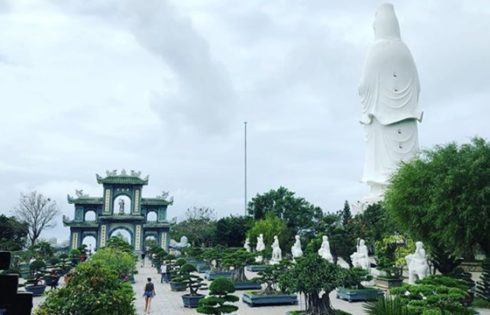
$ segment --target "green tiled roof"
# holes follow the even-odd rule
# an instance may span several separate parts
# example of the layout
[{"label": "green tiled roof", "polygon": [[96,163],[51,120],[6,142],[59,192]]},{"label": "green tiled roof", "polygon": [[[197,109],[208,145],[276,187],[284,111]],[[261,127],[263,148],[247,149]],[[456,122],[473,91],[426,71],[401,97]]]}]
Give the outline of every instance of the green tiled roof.
[{"label": "green tiled roof", "polygon": [[164,199],[158,198],[142,198],[141,200],[141,204],[144,205],[168,205],[172,204],[172,202]]},{"label": "green tiled roof", "polygon": [[149,177],[147,176],[143,179],[142,180],[139,176],[133,175],[111,175],[104,177],[99,176],[101,175],[96,174],[97,182],[100,184],[120,184],[141,185],[147,185]]},{"label": "green tiled roof", "polygon": [[73,204],[85,204],[98,205],[102,205],[103,203],[103,198],[101,197],[93,197],[83,196],[76,198],[73,197],[69,195],[67,195],[67,197],[68,203]]}]

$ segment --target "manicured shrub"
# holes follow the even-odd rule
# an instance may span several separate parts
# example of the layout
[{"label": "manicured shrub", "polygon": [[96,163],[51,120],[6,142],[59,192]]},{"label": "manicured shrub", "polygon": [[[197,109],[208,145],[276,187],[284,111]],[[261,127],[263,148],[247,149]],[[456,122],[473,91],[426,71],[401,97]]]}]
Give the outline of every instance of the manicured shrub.
[{"label": "manicured shrub", "polygon": [[238,310],[237,306],[230,304],[239,300],[237,296],[229,294],[235,291],[234,285],[229,279],[223,278],[218,278],[211,283],[209,287],[209,296],[199,301],[199,306],[197,309],[198,313],[206,314],[219,315],[234,312]]}]

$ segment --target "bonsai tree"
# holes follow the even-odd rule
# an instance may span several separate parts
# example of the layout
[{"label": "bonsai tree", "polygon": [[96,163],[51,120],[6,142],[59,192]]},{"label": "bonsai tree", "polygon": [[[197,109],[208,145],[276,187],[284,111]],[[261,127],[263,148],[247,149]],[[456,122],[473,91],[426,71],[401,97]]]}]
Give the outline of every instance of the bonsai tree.
[{"label": "bonsai tree", "polygon": [[490,258],[486,258],[482,265],[482,273],[480,277],[480,281],[477,284],[477,296],[487,301],[488,302],[490,302]]},{"label": "bonsai tree", "polygon": [[335,311],[331,305],[329,294],[336,288],[344,284],[343,279],[344,275],[340,268],[317,255],[318,254],[311,253],[300,258],[279,277],[279,286],[285,291],[291,293],[298,292],[304,295],[306,307],[305,314],[318,315],[334,315]]},{"label": "bonsai tree", "polygon": [[385,236],[382,240],[376,242],[375,245],[377,268],[385,273],[385,277],[389,279],[399,279],[402,277],[403,269],[406,263],[405,256],[411,253],[415,248],[414,242],[410,239],[406,240],[400,235]]},{"label": "bonsai tree", "polygon": [[222,271],[223,267],[221,263],[224,255],[225,249],[223,246],[215,246],[217,247],[213,247],[205,249],[202,255],[202,258],[210,264],[211,266],[212,271]]},{"label": "bonsai tree", "polygon": [[189,293],[182,296],[183,301],[185,306],[190,307],[198,307],[198,302],[204,295],[198,293],[198,291],[207,288],[205,284],[203,283],[204,279],[197,275],[192,273],[197,271],[196,267],[190,264],[184,264],[179,270],[176,276],[173,281],[180,284],[184,285],[188,289]]},{"label": "bonsai tree", "polygon": [[265,284],[265,288],[263,289],[262,294],[269,295],[276,293],[280,291],[278,284],[280,275],[284,273],[291,264],[289,260],[282,260],[280,264],[272,265],[268,265],[264,270],[259,272],[256,279],[261,283]]},{"label": "bonsai tree", "polygon": [[200,290],[206,289],[206,285],[203,283],[204,279],[199,276],[191,273],[198,271],[193,265],[189,264],[184,264],[179,270],[174,280],[176,282],[184,283],[189,291],[189,295],[194,296],[201,294],[196,293]]},{"label": "bonsai tree", "polygon": [[476,312],[467,306],[470,300],[469,293],[464,290],[465,285],[464,282],[443,276],[433,276],[422,280],[415,285],[405,285],[399,288],[394,288],[390,290],[390,295],[399,298],[402,304],[407,306],[409,314],[451,314],[472,315]]},{"label": "bonsai tree", "polygon": [[230,313],[237,311],[238,307],[229,303],[240,301],[238,297],[234,295],[230,295],[229,293],[233,293],[235,290],[234,285],[229,279],[223,278],[218,278],[211,283],[209,287],[209,296],[200,300],[197,310],[198,313],[207,314],[218,315]]},{"label": "bonsai tree", "polygon": [[369,281],[373,278],[372,277],[367,270],[362,269],[355,267],[357,268],[345,269],[340,269],[339,272],[341,274],[342,282],[342,286],[351,289],[361,289],[365,287],[361,283]]},{"label": "bonsai tree", "polygon": [[222,262],[223,266],[233,267],[233,271],[232,280],[235,282],[244,282],[248,281],[245,274],[245,266],[254,262],[255,262],[255,254],[248,252],[243,248],[233,250],[229,251],[224,254],[224,257]]}]

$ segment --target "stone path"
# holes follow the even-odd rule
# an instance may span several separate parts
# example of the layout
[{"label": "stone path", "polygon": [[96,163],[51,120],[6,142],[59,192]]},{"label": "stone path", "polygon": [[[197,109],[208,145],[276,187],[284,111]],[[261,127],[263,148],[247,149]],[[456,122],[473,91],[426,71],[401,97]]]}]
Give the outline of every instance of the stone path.
[{"label": "stone path", "polygon": [[[135,283],[133,287],[136,293],[136,306],[138,315],[144,314],[144,299],[142,296],[147,277],[150,277],[155,284],[156,295],[152,301],[152,308],[150,314],[159,315],[167,315],[198,314],[195,309],[184,308],[181,297],[186,292],[171,292],[169,284],[160,284],[160,277],[155,268],[151,268],[147,267],[140,267],[135,277]],[[304,309],[304,300],[300,299],[299,305],[295,306],[280,306],[250,307],[241,301],[236,303],[239,308],[235,315],[257,315],[261,314],[274,315],[285,315],[287,311]],[[334,291],[331,295],[332,303],[335,308],[347,311],[354,315],[361,315],[365,314],[362,309],[362,303],[350,303],[336,299]],[[233,293],[241,298],[241,291],[237,291]],[[208,291],[202,291],[203,295]]]}]

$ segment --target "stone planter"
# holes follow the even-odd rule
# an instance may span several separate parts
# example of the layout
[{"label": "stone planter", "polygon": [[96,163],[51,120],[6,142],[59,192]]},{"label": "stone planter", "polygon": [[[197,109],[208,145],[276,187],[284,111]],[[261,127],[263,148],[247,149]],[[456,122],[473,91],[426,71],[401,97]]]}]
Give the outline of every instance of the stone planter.
[{"label": "stone planter", "polygon": [[33,296],[41,296],[44,292],[46,288],[46,285],[27,285],[25,288],[27,292],[31,292]]},{"label": "stone planter", "polygon": [[252,307],[256,306],[277,305],[296,305],[298,302],[297,295],[281,294],[265,295],[255,294],[252,292],[248,292],[242,295],[242,301]]},{"label": "stone planter", "polygon": [[259,283],[252,281],[244,281],[242,282],[234,282],[235,291],[236,290],[259,290],[262,288],[260,283]]},{"label": "stone planter", "polygon": [[184,291],[188,288],[187,287],[185,283],[178,282],[175,282],[171,281],[170,283],[171,291],[175,291],[173,292],[180,291]]},{"label": "stone planter", "polygon": [[482,262],[480,261],[465,261],[461,263],[461,266],[465,272],[482,272]]},{"label": "stone planter", "polygon": [[403,279],[401,278],[389,278],[383,277],[379,276],[381,277],[377,277],[375,281],[376,286],[377,286],[384,289],[388,289],[392,288],[399,287],[403,284]]},{"label": "stone planter", "polygon": [[217,278],[231,278],[232,276],[232,272],[230,271],[208,271],[207,273],[206,271],[205,278],[210,281],[211,281]]},{"label": "stone planter", "polygon": [[199,262],[195,265],[197,272],[201,273],[205,273],[210,270],[210,265],[204,262]]},{"label": "stone planter", "polygon": [[184,302],[184,307],[191,308],[197,308],[198,306],[199,301],[203,298],[204,298],[204,295],[198,294],[199,295],[194,295],[186,294],[182,296],[183,304]]},{"label": "stone planter", "polygon": [[246,265],[246,270],[252,272],[257,272],[264,271],[266,269],[267,265],[248,265],[247,267]]},{"label": "stone planter", "polygon": [[371,288],[356,289],[342,288],[337,288],[337,298],[345,300],[349,302],[358,301],[371,301],[376,300],[384,295],[383,291],[379,289]]}]

